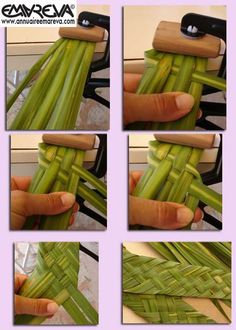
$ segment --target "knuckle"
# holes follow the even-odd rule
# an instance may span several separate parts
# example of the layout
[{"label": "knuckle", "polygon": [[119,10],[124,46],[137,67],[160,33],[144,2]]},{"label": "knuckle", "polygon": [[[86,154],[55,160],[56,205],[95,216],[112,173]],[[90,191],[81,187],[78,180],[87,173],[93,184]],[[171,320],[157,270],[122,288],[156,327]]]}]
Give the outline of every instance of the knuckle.
[{"label": "knuckle", "polygon": [[164,205],[165,207],[164,203],[160,202],[157,202],[153,205],[155,205],[155,215],[158,220],[164,220],[165,209]]},{"label": "knuckle", "polygon": [[160,117],[161,120],[167,108],[167,104],[168,104],[166,95],[162,94],[159,94],[155,95],[154,99],[155,109],[158,114]]},{"label": "knuckle", "polygon": [[54,210],[55,209],[62,208],[63,205],[62,204],[60,196],[57,194],[52,194],[54,193],[46,195],[46,201],[50,209]]},{"label": "knuckle", "polygon": [[176,219],[176,209],[172,207],[172,206],[165,202],[158,202],[158,205],[156,205],[156,215],[161,222],[165,223],[174,222]]},{"label": "knuckle", "polygon": [[33,307],[32,305],[33,312],[35,315],[42,314],[43,314],[43,310],[42,306],[43,307],[40,300],[39,299],[35,299],[34,301],[33,299]]},{"label": "knuckle", "polygon": [[29,201],[29,194],[25,192],[21,191],[16,191],[15,193],[15,197],[18,199],[20,208],[21,208],[21,213],[26,216],[31,215],[31,203]]}]

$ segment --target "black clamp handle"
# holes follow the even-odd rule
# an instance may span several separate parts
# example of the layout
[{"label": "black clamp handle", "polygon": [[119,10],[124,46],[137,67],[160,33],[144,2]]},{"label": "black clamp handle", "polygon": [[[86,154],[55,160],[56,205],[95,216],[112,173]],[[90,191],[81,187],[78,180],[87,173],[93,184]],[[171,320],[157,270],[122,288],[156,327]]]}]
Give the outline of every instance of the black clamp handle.
[{"label": "black clamp handle", "polygon": [[[200,37],[207,33],[213,35],[222,39],[226,42],[226,21],[224,20],[208,16],[193,13],[189,13],[185,15],[184,15],[181,21],[181,32],[187,35],[187,36],[196,37]],[[191,31],[191,27],[193,31]]]},{"label": "black clamp handle", "polygon": [[80,247],[79,245],[80,251],[81,251],[83,252],[95,260],[95,261],[99,262],[99,256],[90,250],[80,243]]},{"label": "black clamp handle", "polygon": [[[107,135],[105,134],[97,134],[97,135],[99,139],[99,144],[94,164],[91,168],[88,169],[88,171],[95,175],[97,178],[101,178],[105,176],[107,171]],[[106,227],[107,225],[107,219],[103,216],[97,212],[91,209],[87,206],[85,204],[85,200],[81,197],[78,195],[76,195],[76,200],[80,206],[80,212],[90,217],[99,223]],[[98,194],[100,194],[99,192],[95,190]]]},{"label": "black clamp handle", "polygon": [[[214,168],[211,170],[202,174],[202,179],[204,183],[205,184],[209,186],[214,184],[221,183],[222,181],[222,134],[220,134],[220,143]],[[222,222],[218,220],[215,216],[212,215],[207,212],[207,209],[205,209],[206,206],[207,205],[200,201],[199,206],[204,213],[204,217],[203,218],[205,222],[220,230],[222,229]]]},{"label": "black clamp handle", "polygon": [[[206,33],[217,37],[221,39],[226,43],[226,20],[224,20],[213,17],[192,13],[188,13],[184,15],[181,21],[181,26],[180,28],[181,32],[187,36],[194,38],[198,38],[202,36]],[[202,116],[197,123],[199,127],[211,130],[217,130],[222,128],[212,123],[205,118],[212,115],[217,116],[226,116],[226,109],[225,104],[218,103],[214,103],[213,105],[209,102],[201,102],[201,108],[203,112]],[[218,76],[226,79],[226,50],[225,51],[221,63],[220,70],[219,68]],[[207,86],[204,86],[203,95],[210,94],[217,92],[215,88]]]},{"label": "black clamp handle", "polygon": [[110,102],[96,93],[96,88],[105,88],[110,87],[110,78],[92,78],[93,73],[110,67],[110,17],[105,15],[84,11],[79,14],[78,19],[78,24],[88,27],[98,26],[104,28],[107,32],[106,48],[102,57],[91,64],[86,83],[83,96],[86,98],[90,98],[102,104],[108,108],[110,107]]},{"label": "black clamp handle", "polygon": [[100,178],[104,177],[107,171],[107,135],[105,134],[97,134],[97,136],[99,139],[99,144],[95,160],[94,164],[89,170],[88,168],[89,172],[90,172],[98,178]]}]

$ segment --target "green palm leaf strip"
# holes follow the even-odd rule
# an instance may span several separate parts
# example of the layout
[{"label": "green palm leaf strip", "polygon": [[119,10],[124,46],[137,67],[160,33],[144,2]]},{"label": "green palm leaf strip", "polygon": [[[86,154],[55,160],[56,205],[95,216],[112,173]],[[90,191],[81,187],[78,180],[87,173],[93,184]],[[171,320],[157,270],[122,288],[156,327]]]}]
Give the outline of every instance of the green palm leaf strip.
[{"label": "green palm leaf strip", "polygon": [[[225,254],[231,257],[231,244],[227,242],[209,242],[205,243],[181,242],[152,242],[148,243],[165,259],[147,257],[134,255],[124,249],[123,254],[123,304],[150,323],[215,323],[215,321],[197,311],[182,299],[182,297],[205,297],[210,298],[217,308],[226,318],[230,322],[220,302],[224,302],[229,307],[231,303],[231,267],[227,266],[228,261],[224,262],[222,258]],[[211,252],[216,245],[218,250],[217,255]],[[216,274],[222,274],[218,277]]]},{"label": "green palm leaf strip", "polygon": [[[98,313],[81,292],[77,288],[78,284],[79,262],[79,243],[75,242],[44,242],[39,244],[36,265],[33,272],[21,288],[18,294],[25,297],[32,298],[45,298],[54,300],[58,305],[62,305],[64,308],[70,315],[76,324],[87,325],[93,325],[98,324]],[[40,324],[47,318],[30,315],[16,315],[15,318],[14,323],[18,325],[26,324],[29,325],[35,325]]]},{"label": "green palm leaf strip", "polygon": [[[105,183],[104,183],[83,167],[83,163],[85,152],[77,149],[39,143],[39,154],[38,161],[39,165],[33,177],[28,191],[37,194],[43,194],[53,192],[64,191],[79,195],[90,203],[97,210],[106,216],[107,210],[107,204],[106,200],[107,196],[107,188]],[[40,219],[39,229],[52,230],[60,230],[67,229],[69,225],[69,221],[72,214],[72,208],[64,213],[58,215],[48,216],[41,216]],[[30,229],[34,228],[35,224],[38,220],[38,216],[32,216],[27,219],[23,229]]]},{"label": "green palm leaf strip", "polygon": [[28,85],[32,81],[36,74],[40,76],[34,81],[24,102],[21,108],[17,114],[10,128],[16,130],[62,129],[74,129],[89,69],[94,55],[95,43],[91,42],[61,38],[53,44],[49,50],[44,54],[30,70],[14,92],[9,98],[7,102],[7,111],[10,109],[20,94]]},{"label": "green palm leaf strip", "polygon": [[184,55],[164,53],[152,49],[145,52],[146,67],[136,92],[138,94],[147,94],[167,92],[186,92],[190,94],[194,97],[195,101],[192,111],[181,119],[171,122],[164,123],[144,122],[139,122],[127,125],[127,128],[137,130],[137,129],[168,130],[192,130],[195,128],[201,96],[202,95],[203,85],[211,86],[219,90],[226,91],[226,83],[225,79],[206,73],[207,65],[207,59],[198,57]]},{"label": "green palm leaf strip", "polygon": [[154,200],[174,202],[184,204],[194,212],[196,209],[200,200],[220,213],[222,212],[222,196],[218,193],[203,184],[201,177],[196,168],[202,155],[202,149],[185,146],[166,143],[155,141],[149,141],[148,166],[143,175],[137,184],[132,194],[137,197]]},{"label": "green palm leaf strip", "polygon": [[[222,269],[228,273],[231,269],[231,244],[227,242],[177,242],[148,242],[152,247],[167,260],[170,260],[183,263],[187,263],[193,265],[197,265],[208,266],[214,268],[218,268]],[[215,245],[218,249],[217,255],[214,250]],[[227,254],[227,258],[225,255],[225,250]]]}]

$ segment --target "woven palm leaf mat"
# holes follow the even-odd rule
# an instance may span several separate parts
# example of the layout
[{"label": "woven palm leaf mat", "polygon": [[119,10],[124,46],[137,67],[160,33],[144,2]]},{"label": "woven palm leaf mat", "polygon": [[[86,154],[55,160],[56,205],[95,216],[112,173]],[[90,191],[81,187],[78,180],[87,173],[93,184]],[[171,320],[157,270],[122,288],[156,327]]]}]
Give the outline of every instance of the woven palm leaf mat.
[{"label": "woven palm leaf mat", "polygon": [[145,52],[146,67],[136,91],[136,94],[146,94],[170,92],[185,92],[190,94],[194,97],[195,101],[193,108],[187,115],[175,121],[163,123],[159,122],[138,122],[127,125],[126,129],[139,130],[194,130],[198,116],[199,107],[204,85],[213,87],[224,92],[226,89],[226,83],[225,79],[206,73],[207,65],[207,59],[199,57],[177,54],[163,53],[152,49]]},{"label": "woven palm leaf mat", "polygon": [[[107,197],[107,185],[83,167],[83,162],[85,154],[85,151],[72,148],[50,145],[44,143],[40,143],[38,161],[39,165],[32,179],[31,184],[28,190],[29,192],[37,194],[47,193],[60,191],[64,191],[79,195],[89,203],[97,210],[106,216],[107,208],[106,195]],[[36,228],[37,223],[39,229],[56,230],[68,229],[70,218],[72,214],[72,209],[71,209],[62,214],[54,216],[41,216],[40,219],[38,217],[32,216],[27,219],[23,229],[31,229]]]},{"label": "woven palm leaf mat", "polygon": [[[196,209],[200,200],[220,213],[222,212],[222,195],[211,189],[207,186],[203,184],[200,174],[196,168],[200,160],[203,150],[203,149],[196,148],[168,143],[159,142],[155,140],[149,142],[149,149],[147,158],[148,166],[132,193],[133,196],[148,199],[162,201],[174,202],[183,204],[189,208],[194,212]],[[191,223],[190,225],[184,229],[191,229]]]},{"label": "woven palm leaf mat", "polygon": [[[72,318],[76,324],[87,325],[93,325],[98,324],[98,313],[88,301],[82,293],[77,289],[78,281],[78,277],[80,265],[79,260],[79,250],[80,244],[77,242],[44,242],[39,244],[36,265],[33,272],[23,285],[18,293],[20,295],[31,298],[46,298],[54,300],[58,305],[62,305]],[[41,324],[46,318],[29,315],[16,315],[14,322],[16,324]]]},{"label": "woven palm leaf mat", "polygon": [[[230,322],[230,317],[225,309],[229,308],[231,304],[231,247],[230,243],[211,242],[201,243],[184,242],[172,243],[164,242],[162,243],[153,242],[149,243],[143,243],[143,250],[126,243],[127,249],[123,248],[123,304],[148,323],[217,323],[218,319],[222,323]],[[199,306],[202,301],[208,304],[206,311],[201,308],[197,308],[188,301],[189,298],[198,300]],[[218,317],[215,321],[214,314],[210,315],[208,309],[211,310],[212,305],[216,311]],[[138,255],[129,252],[129,248],[137,251]],[[152,255],[156,257],[145,256],[141,253]]]}]

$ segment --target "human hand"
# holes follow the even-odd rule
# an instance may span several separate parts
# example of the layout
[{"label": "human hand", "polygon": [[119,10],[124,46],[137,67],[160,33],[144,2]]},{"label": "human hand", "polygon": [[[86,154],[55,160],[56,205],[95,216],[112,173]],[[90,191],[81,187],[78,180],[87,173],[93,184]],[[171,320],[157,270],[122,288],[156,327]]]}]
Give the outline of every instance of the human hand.
[{"label": "human hand", "polygon": [[142,225],[162,229],[177,229],[182,228],[188,225],[191,221],[195,222],[199,222],[203,216],[203,212],[198,208],[196,209],[195,214],[188,208],[181,204],[170,202],[161,202],[154,200],[150,200],[138,197],[133,196],[131,195],[136,185],[141,177],[143,173],[141,172],[130,172],[129,177],[129,225]]},{"label": "human hand", "polygon": [[59,307],[53,300],[45,299],[34,299],[25,297],[18,295],[17,294],[24,283],[28,277],[25,275],[16,273],[15,275],[14,284],[14,294],[15,292],[14,299],[14,310],[15,314],[27,314],[31,315],[47,317],[51,317],[55,314]]},{"label": "human hand", "polygon": [[124,76],[124,124],[127,125],[127,124],[139,121],[146,122],[150,121],[153,122],[164,122],[173,121],[178,119],[184,116],[191,111],[194,104],[194,99],[192,95],[186,93],[178,92],[165,93],[153,94],[144,94],[140,95],[134,94],[137,88],[141,78],[141,74],[137,74],[125,73]]},{"label": "human hand", "polygon": [[19,230],[23,227],[27,217],[33,215],[54,215],[59,214],[64,212],[73,206],[73,214],[70,220],[70,224],[72,224],[74,220],[74,214],[78,211],[79,207],[75,201],[75,197],[73,194],[65,192],[58,192],[46,194],[34,194],[26,192],[29,186],[31,181],[31,177],[11,177],[11,220],[10,225],[11,229],[15,230]]}]

